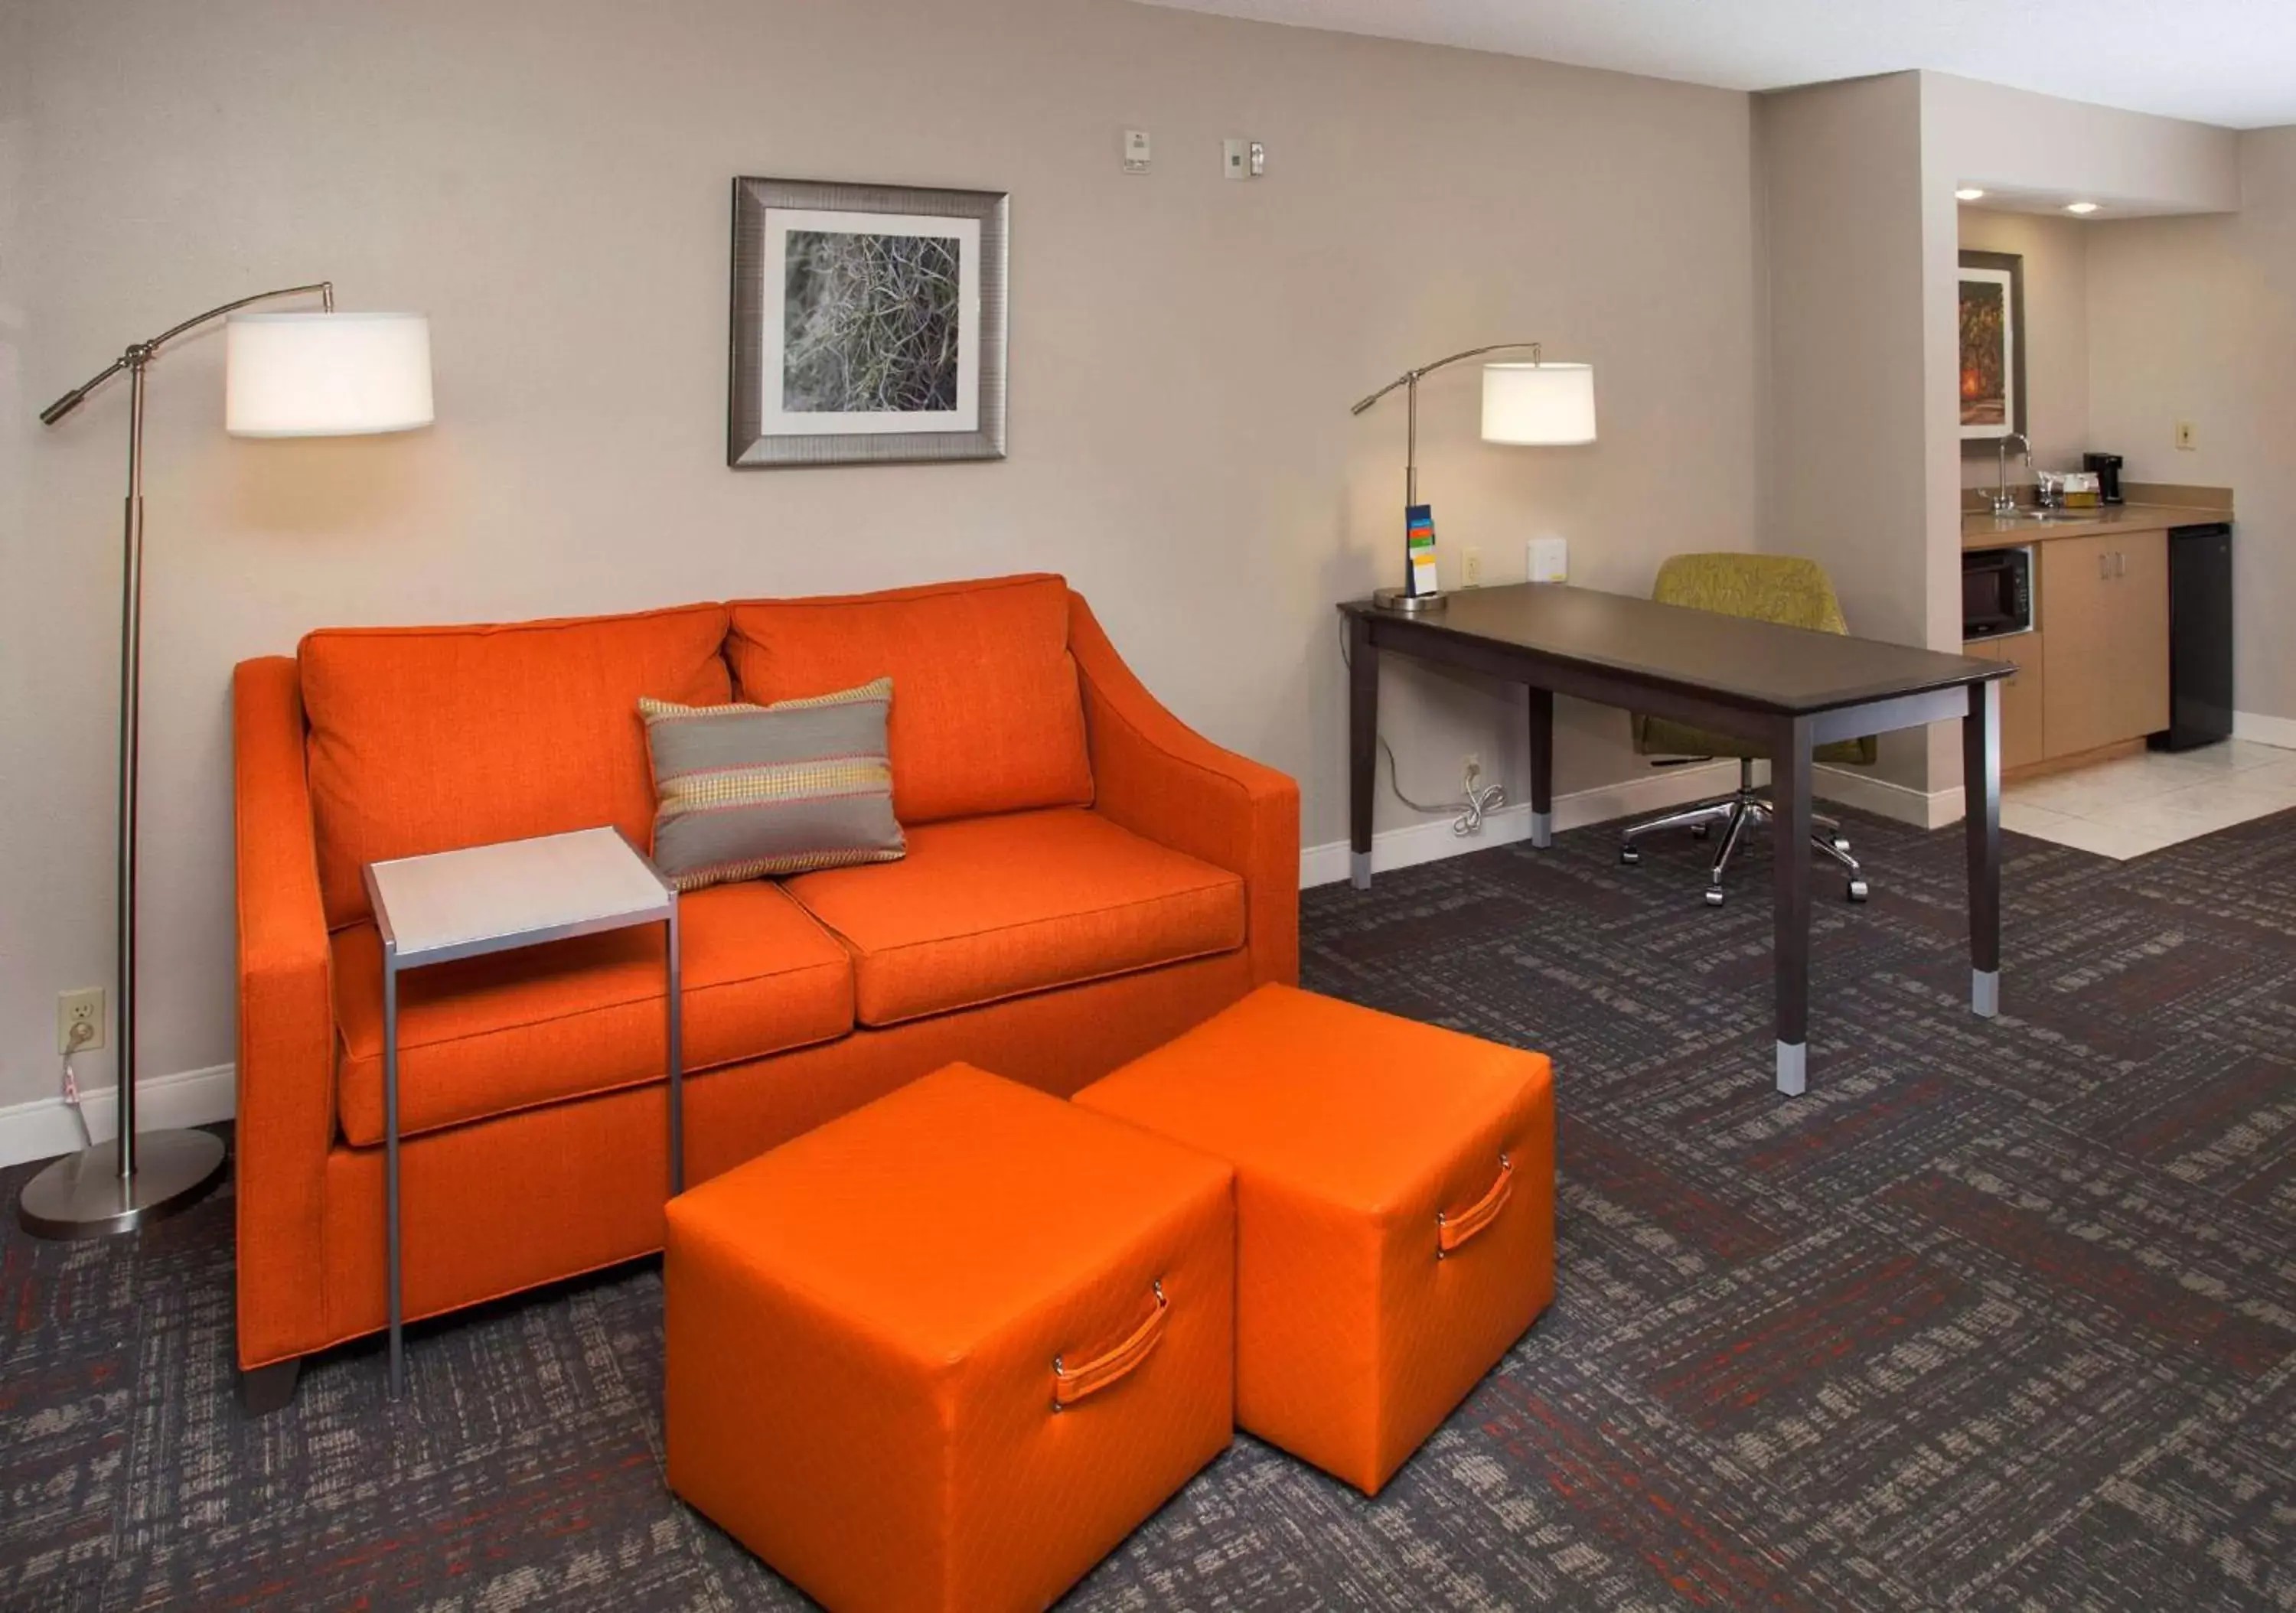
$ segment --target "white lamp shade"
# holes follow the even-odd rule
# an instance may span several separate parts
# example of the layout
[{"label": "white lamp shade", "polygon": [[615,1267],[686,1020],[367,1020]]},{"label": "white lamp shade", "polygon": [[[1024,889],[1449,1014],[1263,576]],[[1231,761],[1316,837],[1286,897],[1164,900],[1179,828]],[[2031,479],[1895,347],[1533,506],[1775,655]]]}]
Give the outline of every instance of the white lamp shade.
[{"label": "white lamp shade", "polygon": [[428,426],[434,420],[428,323],[423,315],[402,313],[260,313],[232,315],[226,328],[226,429],[234,436],[266,438],[388,433]]},{"label": "white lamp shade", "polygon": [[1483,368],[1481,437],[1487,441],[1508,445],[1546,446],[1584,445],[1597,439],[1592,366],[1580,363],[1491,363]]}]

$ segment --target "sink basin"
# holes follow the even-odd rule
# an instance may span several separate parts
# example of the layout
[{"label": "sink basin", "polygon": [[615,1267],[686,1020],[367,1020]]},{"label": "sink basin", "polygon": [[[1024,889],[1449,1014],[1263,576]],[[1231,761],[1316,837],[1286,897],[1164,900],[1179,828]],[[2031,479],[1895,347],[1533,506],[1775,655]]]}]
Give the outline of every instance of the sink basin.
[{"label": "sink basin", "polygon": [[2023,519],[2043,522],[2066,522],[2095,520],[2095,512],[2062,510],[2022,510],[2018,512]]}]

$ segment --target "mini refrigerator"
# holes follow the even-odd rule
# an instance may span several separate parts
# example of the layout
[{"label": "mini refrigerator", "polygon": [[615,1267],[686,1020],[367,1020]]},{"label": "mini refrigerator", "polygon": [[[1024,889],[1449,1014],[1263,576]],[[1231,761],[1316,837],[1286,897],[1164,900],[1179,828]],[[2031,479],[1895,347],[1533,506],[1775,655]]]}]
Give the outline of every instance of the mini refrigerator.
[{"label": "mini refrigerator", "polygon": [[2175,752],[2228,739],[2233,726],[2233,605],[2230,524],[2210,523],[2171,528],[2169,533],[2170,610],[2170,727],[2150,738],[2152,747]]}]

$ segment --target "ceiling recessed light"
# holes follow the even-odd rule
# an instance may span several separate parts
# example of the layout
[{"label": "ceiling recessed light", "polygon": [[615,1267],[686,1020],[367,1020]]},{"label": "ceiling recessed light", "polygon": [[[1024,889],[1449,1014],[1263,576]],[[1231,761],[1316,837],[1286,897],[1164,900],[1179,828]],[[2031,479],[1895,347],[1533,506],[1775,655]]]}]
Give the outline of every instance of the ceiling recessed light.
[{"label": "ceiling recessed light", "polygon": [[2091,201],[2082,201],[2066,204],[2065,210],[2079,215],[2087,215],[2099,210],[2100,204]]},{"label": "ceiling recessed light", "polygon": [[1984,189],[1973,186],[1964,186],[1956,190],[1954,193],[1956,199],[1963,201],[1973,201],[1983,198],[1987,193]]}]

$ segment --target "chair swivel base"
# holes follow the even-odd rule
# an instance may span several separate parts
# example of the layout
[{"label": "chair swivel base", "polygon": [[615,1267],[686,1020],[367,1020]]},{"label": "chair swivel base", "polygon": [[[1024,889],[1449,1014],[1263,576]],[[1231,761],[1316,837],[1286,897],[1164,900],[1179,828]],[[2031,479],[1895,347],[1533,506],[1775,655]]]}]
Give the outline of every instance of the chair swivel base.
[{"label": "chair swivel base", "polygon": [[[1668,829],[1688,828],[1696,838],[1706,839],[1718,823],[1725,828],[1722,843],[1711,866],[1704,898],[1709,905],[1722,905],[1726,899],[1724,880],[1733,858],[1751,831],[1765,828],[1775,817],[1775,804],[1753,792],[1750,766],[1743,766],[1740,789],[1730,796],[1718,798],[1628,826],[1622,832],[1620,862],[1629,866],[1638,864],[1642,855],[1635,843],[1641,836]],[[1813,813],[1812,847],[1841,865],[1849,874],[1844,895],[1852,904],[1866,901],[1871,889],[1837,820]]]},{"label": "chair swivel base", "polygon": [[186,1208],[202,1198],[223,1179],[226,1160],[226,1144],[213,1134],[198,1129],[140,1132],[135,1138],[136,1167],[133,1176],[119,1176],[114,1143],[95,1144],[52,1162],[26,1185],[18,1202],[18,1222],[33,1236],[62,1240],[122,1234]]}]

